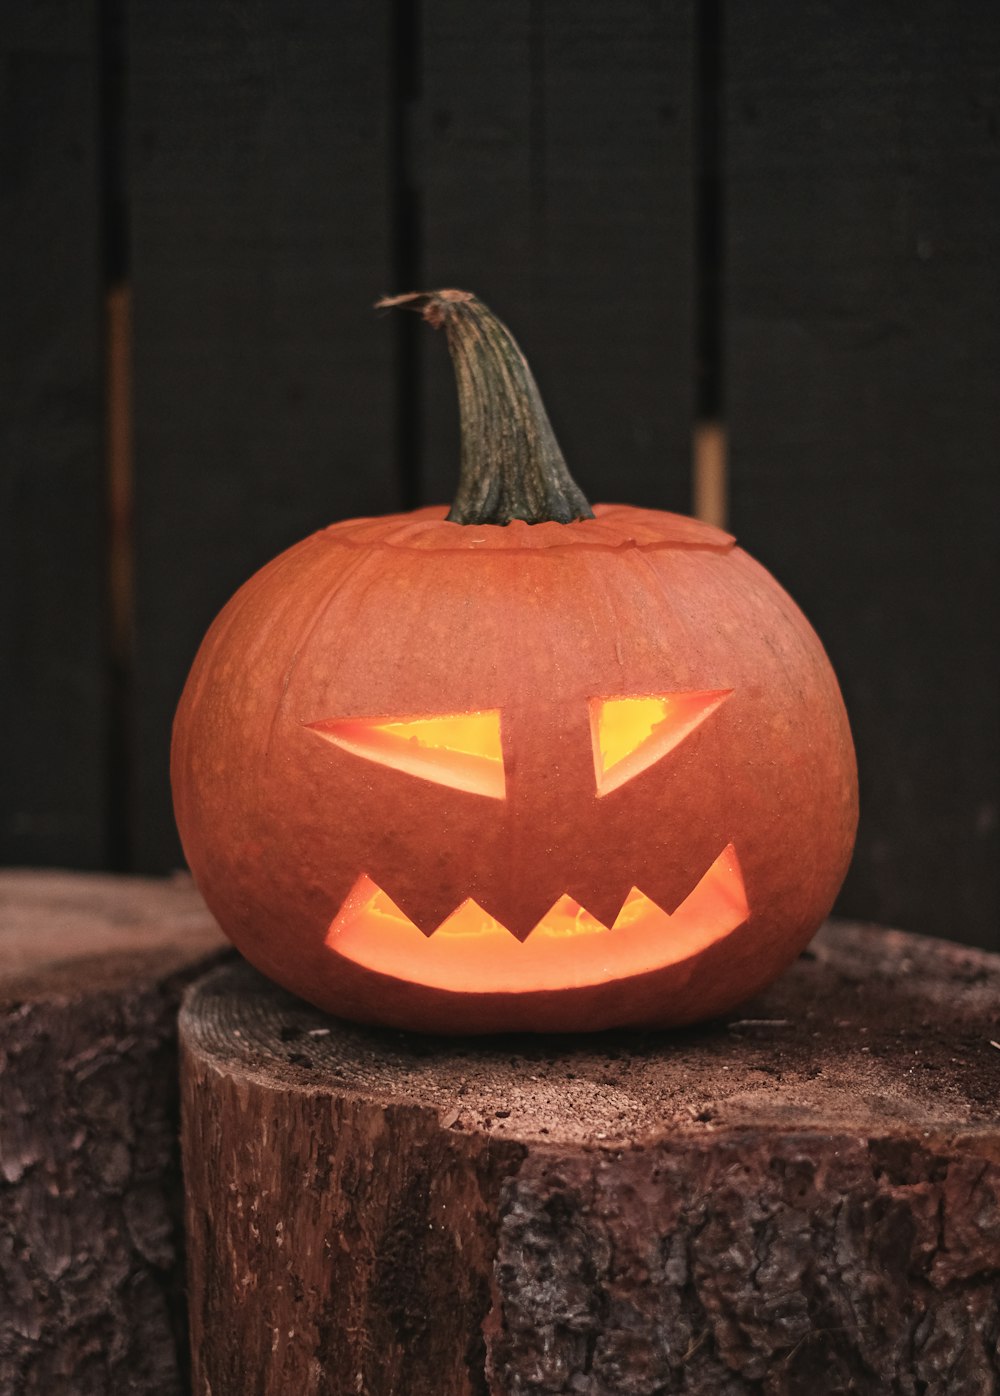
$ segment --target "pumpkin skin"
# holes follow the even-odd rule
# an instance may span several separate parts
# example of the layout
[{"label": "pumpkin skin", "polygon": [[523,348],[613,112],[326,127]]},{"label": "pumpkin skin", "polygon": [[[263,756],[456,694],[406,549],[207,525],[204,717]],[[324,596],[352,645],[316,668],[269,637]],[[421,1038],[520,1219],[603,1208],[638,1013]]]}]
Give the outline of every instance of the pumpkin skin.
[{"label": "pumpkin skin", "polygon": [[[172,770],[177,822],[192,874],[223,929],[254,966],[319,1007],[351,1019],[431,1032],[569,1031],[627,1025],[676,1026],[724,1012],[769,983],[801,951],[830,909],[850,859],[857,816],[856,770],[849,728],[836,679],[816,634],[783,589],[727,535],[696,520],[625,506],[598,506],[594,517],[563,523],[462,524],[446,521],[443,508],[333,525],[287,551],[247,582],[220,614],[199,650],[175,719]],[[681,907],[728,848],[738,860],[746,906],[719,933],[693,934],[671,950],[669,924],[658,927],[659,944],[620,958],[606,931],[601,966],[578,972],[582,943],[571,934],[534,956],[533,929],[567,895],[609,928],[634,887],[666,913]],[[325,738],[348,719],[386,723],[498,713],[505,783],[503,797],[438,783]],[[612,790],[597,794],[592,714],[599,699],[724,694],[682,740]],[[376,919],[339,932],[361,879],[369,879],[426,938],[471,897],[500,927],[460,969],[423,973],[418,959],[389,955],[396,924]],[[499,934],[523,943],[496,959],[515,967],[493,980],[489,950]],[[519,975],[514,952],[528,951]]]}]

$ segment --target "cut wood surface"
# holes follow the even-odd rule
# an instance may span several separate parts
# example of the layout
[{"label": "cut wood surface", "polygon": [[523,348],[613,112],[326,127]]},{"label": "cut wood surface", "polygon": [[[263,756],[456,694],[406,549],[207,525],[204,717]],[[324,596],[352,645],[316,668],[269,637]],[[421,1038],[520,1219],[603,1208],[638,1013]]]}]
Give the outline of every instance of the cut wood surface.
[{"label": "cut wood surface", "polygon": [[188,880],[165,882],[97,875],[0,871],[0,1392],[5,1396],[177,1396],[187,1391],[177,1128],[176,1008],[184,984],[216,962],[226,943]]},{"label": "cut wood surface", "polygon": [[776,986],[721,1021],[684,1032],[449,1041],[351,1026],[324,1016],[237,963],[212,972],[190,990],[180,1020],[194,1391],[218,1396],[355,1396],[632,1396],[839,1393],[988,1396],[1000,1382],[1000,959],[947,943],[859,925],[833,924]]}]

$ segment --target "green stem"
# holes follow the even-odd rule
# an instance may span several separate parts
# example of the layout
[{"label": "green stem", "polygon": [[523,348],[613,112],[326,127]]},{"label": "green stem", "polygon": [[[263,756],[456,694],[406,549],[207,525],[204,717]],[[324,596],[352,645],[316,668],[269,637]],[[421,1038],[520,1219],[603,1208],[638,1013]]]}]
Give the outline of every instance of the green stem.
[{"label": "green stem", "polygon": [[534,523],[594,518],[589,504],[569,473],[528,364],[508,329],[471,293],[455,290],[440,290],[384,298],[378,306],[417,309],[434,328],[444,327],[457,378],[461,431],[461,460],[459,486],[447,519],[463,524],[506,524],[516,519]]}]

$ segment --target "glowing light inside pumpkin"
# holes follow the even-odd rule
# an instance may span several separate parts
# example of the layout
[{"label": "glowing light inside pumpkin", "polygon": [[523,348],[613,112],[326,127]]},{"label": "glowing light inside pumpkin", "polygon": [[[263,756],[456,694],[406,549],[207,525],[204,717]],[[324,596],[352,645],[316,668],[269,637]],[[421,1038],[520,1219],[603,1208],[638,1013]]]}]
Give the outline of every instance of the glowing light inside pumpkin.
[{"label": "glowing light inside pumpkin", "polygon": [[648,696],[592,698],[589,703],[594,760],[598,796],[604,795],[626,783],[663,757],[681,742],[731,694],[731,689]]},{"label": "glowing light inside pumpkin", "polygon": [[358,756],[457,789],[501,799],[506,795],[499,710],[488,710],[470,713],[400,719],[331,719],[309,724],[308,728],[337,746]]},{"label": "glowing light inside pumpkin", "polygon": [[329,930],[325,944],[346,959],[384,975],[413,984],[464,993],[524,993],[590,986],[650,972],[695,956],[745,923],[749,914],[741,870],[733,845],[728,845],[672,915],[664,911],[636,888],[631,891],[612,927],[605,926],[570,897],[561,897],[522,943],[471,898],[460,905],[431,936],[426,936],[371,879],[361,876]]}]

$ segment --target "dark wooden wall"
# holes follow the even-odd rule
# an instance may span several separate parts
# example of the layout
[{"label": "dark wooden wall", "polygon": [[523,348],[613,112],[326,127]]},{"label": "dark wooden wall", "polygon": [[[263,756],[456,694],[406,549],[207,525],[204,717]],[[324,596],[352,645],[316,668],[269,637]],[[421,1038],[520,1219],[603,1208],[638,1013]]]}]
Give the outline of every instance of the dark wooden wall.
[{"label": "dark wooden wall", "polygon": [[741,538],[796,596],[824,639],[841,680],[859,749],[862,820],[858,849],[840,903],[851,914],[1000,947],[1000,658],[996,599],[1000,578],[1000,9],[990,4],[883,3],[867,7],[810,0],[791,6],[746,0],[726,7],[725,375],[731,450],[731,524]]},{"label": "dark wooden wall", "polygon": [[106,854],[109,732],[106,708],[102,354],[101,129],[97,0],[35,5],[29,0],[8,0],[0,17],[0,580],[0,854],[5,861],[100,867]]},{"label": "dark wooden wall", "polygon": [[[731,526],[813,617],[841,676],[858,743],[864,807],[857,854],[839,909],[851,915],[998,946],[999,650],[996,639],[1000,334],[1000,12],[991,3],[769,4],[761,0],[623,0],[619,3],[324,0],[9,0],[0,19],[2,452],[0,626],[4,658],[0,857],[10,862],[164,871],[180,863],[166,784],[170,715],[201,633],[237,584],[279,549],[333,518],[445,498],[454,474],[455,412],[443,348],[412,323],[371,313],[379,293],[445,282],[471,285],[511,322],[531,357],[571,464],[589,494],[684,510],[691,507],[691,437],[698,410],[722,417],[729,433]],[[109,497],[105,291],[127,281],[133,307],[133,468],[128,636],[120,632],[121,572],[107,563],[122,511]]]}]

